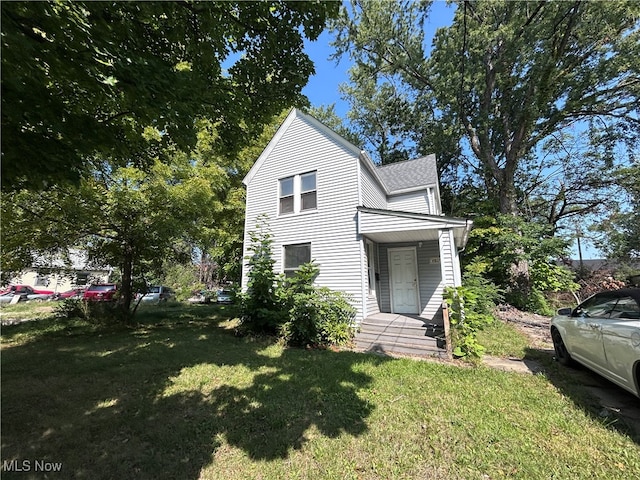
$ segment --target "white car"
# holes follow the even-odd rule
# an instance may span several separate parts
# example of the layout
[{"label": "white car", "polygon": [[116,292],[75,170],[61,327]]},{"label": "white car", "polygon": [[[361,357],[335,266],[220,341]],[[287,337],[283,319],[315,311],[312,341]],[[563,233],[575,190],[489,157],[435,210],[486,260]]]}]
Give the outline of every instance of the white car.
[{"label": "white car", "polygon": [[175,294],[171,288],[164,286],[152,286],[148,288],[148,289],[146,294],[141,298],[142,302],[160,303],[169,301],[175,299]]},{"label": "white car", "polygon": [[587,299],[574,309],[568,308],[560,309],[551,322],[551,336],[553,341],[556,361],[564,365],[569,365],[576,361],[625,389],[640,397],[640,288],[628,288],[617,290],[600,292]]}]

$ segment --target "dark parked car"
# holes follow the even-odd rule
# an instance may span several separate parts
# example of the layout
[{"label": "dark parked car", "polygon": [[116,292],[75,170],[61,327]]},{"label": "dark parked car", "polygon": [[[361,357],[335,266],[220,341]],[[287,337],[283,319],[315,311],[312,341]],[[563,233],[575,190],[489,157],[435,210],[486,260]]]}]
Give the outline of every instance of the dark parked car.
[{"label": "dark parked car", "polygon": [[117,284],[93,284],[83,293],[83,299],[91,301],[108,301],[113,300],[115,294],[117,290]]},{"label": "dark parked car", "polygon": [[640,396],[640,288],[627,288],[618,290],[600,292],[587,299],[575,308],[565,308],[558,310],[558,314],[551,320],[551,336],[554,344],[555,356],[559,363],[569,365],[576,361],[636,395]]}]

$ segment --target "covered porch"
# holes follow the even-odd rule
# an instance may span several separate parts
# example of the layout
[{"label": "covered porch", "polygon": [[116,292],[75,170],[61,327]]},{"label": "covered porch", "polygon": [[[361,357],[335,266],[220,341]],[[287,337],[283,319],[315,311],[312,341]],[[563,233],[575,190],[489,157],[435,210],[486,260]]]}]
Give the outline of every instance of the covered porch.
[{"label": "covered porch", "polygon": [[364,243],[368,274],[368,290],[366,294],[366,307],[363,315],[365,319],[380,313],[389,313],[403,315],[409,318],[421,318],[432,324],[442,324],[442,293],[446,286],[459,286],[461,282],[460,264],[458,253],[465,245],[472,222],[465,219],[358,207],[358,231]]}]

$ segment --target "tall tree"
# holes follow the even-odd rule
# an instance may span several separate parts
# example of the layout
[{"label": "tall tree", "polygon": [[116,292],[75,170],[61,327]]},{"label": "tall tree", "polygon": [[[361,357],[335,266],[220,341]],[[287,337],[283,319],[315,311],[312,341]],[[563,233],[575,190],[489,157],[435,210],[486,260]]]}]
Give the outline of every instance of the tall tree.
[{"label": "tall tree", "polygon": [[68,180],[77,181],[88,167],[87,159],[94,155],[107,157],[124,165],[147,157],[141,153],[149,148],[148,138],[153,137],[176,144],[186,151],[195,144],[196,119],[203,116],[215,122],[219,135],[218,151],[234,150],[248,134],[254,134],[277,113],[297,100],[303,87],[314,70],[312,62],[303,51],[303,38],[316,39],[323,29],[327,18],[337,13],[339,4],[334,2],[252,2],[236,1],[110,2],[71,2],[52,0],[44,2],[5,2],[1,4],[2,56],[2,189],[43,188]]},{"label": "tall tree", "polygon": [[620,260],[640,259],[640,163],[636,162],[632,167],[619,170],[614,174],[626,195],[620,197],[626,200],[618,204],[610,210],[609,214],[604,220],[593,225],[592,229],[596,234],[595,244],[607,257]]},{"label": "tall tree", "polygon": [[119,302],[127,318],[134,292],[134,282],[158,271],[165,260],[184,253],[181,242],[186,240],[192,243],[199,233],[200,223],[209,223],[208,219],[223,210],[223,185],[226,174],[220,171],[218,166],[204,166],[192,161],[189,155],[176,151],[170,164],[155,160],[149,169],[142,170],[132,165],[123,167],[115,166],[104,160],[93,159],[93,175],[83,177],[78,186],[57,185],[42,193],[24,190],[7,193],[2,203],[3,225],[3,241],[1,246],[3,261],[3,275],[11,269],[20,270],[28,265],[34,252],[63,252],[70,247],[82,247],[88,254],[90,259],[101,265],[117,267],[121,276],[121,294]]},{"label": "tall tree", "polygon": [[[385,2],[378,0],[354,0],[335,24],[337,55],[349,54],[355,63],[351,77],[352,91],[365,90],[374,84],[377,91],[410,102],[406,108],[411,115],[394,124],[397,129],[411,135],[420,153],[436,152],[441,160],[454,162],[455,168],[465,164],[469,173],[480,179],[489,198],[503,214],[519,214],[523,203],[523,187],[518,182],[535,163],[534,171],[540,171],[540,149],[544,141],[576,127],[577,123],[590,121],[603,142],[615,148],[622,139],[636,149],[640,124],[638,116],[640,89],[640,3],[633,1],[601,2],[554,2],[470,1],[458,2],[452,26],[437,30],[431,51],[424,27],[429,18],[431,2]],[[356,96],[350,96],[371,116],[379,106],[376,101],[370,106]],[[571,161],[580,166],[581,159],[573,157]],[[386,97],[385,106],[393,103]]]}]

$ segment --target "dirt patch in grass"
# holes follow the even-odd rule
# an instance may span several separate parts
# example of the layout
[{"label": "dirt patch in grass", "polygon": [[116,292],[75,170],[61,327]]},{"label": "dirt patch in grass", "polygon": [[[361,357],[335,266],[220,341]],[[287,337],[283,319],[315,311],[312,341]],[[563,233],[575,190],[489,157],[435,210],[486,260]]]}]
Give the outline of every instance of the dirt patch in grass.
[{"label": "dirt patch in grass", "polygon": [[549,327],[551,318],[529,312],[525,312],[509,305],[500,305],[496,310],[496,316],[503,322],[513,325],[530,339],[532,347],[544,350],[553,348]]}]

